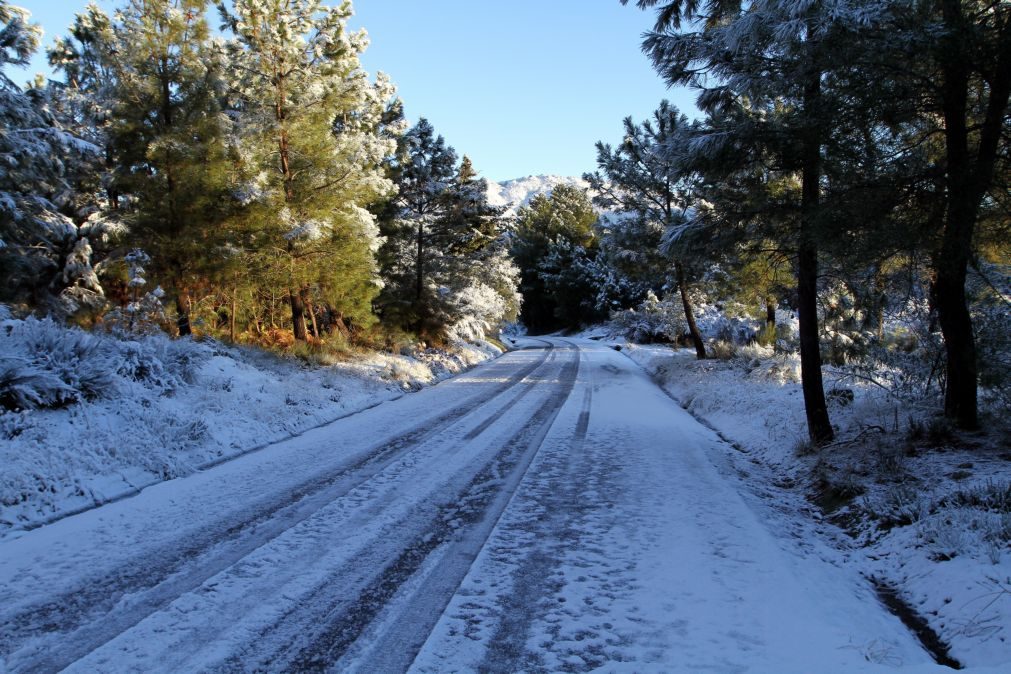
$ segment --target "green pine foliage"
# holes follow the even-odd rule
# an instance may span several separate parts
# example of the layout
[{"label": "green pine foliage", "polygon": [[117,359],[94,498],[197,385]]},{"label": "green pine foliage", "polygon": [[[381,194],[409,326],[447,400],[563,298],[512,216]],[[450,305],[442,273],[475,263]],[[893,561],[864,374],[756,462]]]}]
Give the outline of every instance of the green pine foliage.
[{"label": "green pine foliage", "polygon": [[394,186],[381,169],[384,159],[394,151],[393,141],[380,132],[392,88],[385,76],[371,82],[357,58],[368,44],[364,32],[350,33],[345,25],[352,12],[349,1],[336,8],[325,7],[319,0],[297,0],[285,3],[238,0],[228,9],[223,3],[220,9],[235,37],[228,49],[235,76],[228,85],[242,116],[238,132],[242,186],[247,203],[238,225],[247,263],[255,284],[285,289],[295,338],[304,341],[312,334],[318,338],[322,329],[316,316],[325,317],[328,326],[342,331],[367,327],[372,323],[371,302],[378,291],[374,254],[380,244],[378,227],[367,206],[391,194]]},{"label": "green pine foliage", "polygon": [[549,196],[537,195],[519,212],[515,236],[512,243],[512,254],[522,272],[521,291],[523,299],[522,318],[525,325],[534,333],[548,332],[562,328],[572,328],[601,317],[588,267],[598,248],[595,226],[598,216],[586,192],[578,187],[561,184],[554,188]]},{"label": "green pine foliage", "polygon": [[112,18],[94,4],[89,4],[84,11],[76,16],[67,36],[57,38],[47,52],[48,63],[63,79],[49,79],[45,86],[48,104],[62,125],[77,136],[95,145],[100,151],[93,154],[88,162],[80,162],[70,167],[69,178],[73,186],[73,213],[92,216],[103,210],[115,210],[119,203],[111,177],[114,164],[109,132],[112,121],[111,109],[116,78],[114,56],[118,51]]},{"label": "green pine foliage", "polygon": [[[331,6],[320,0],[237,0],[215,3],[224,34],[214,36],[207,17],[210,0],[123,0],[111,16],[90,4],[47,53],[58,78],[22,90],[3,74],[5,65],[23,65],[38,45],[40,29],[27,21],[28,13],[0,0],[0,121],[0,244],[4,299],[47,313],[120,325],[115,318],[144,297],[161,316],[163,298],[181,336],[202,332],[276,346],[312,349],[328,341],[344,351],[354,341],[370,345],[407,330],[429,339],[480,338],[518,316],[518,271],[510,256],[502,210],[488,205],[486,181],[423,121],[407,134],[402,105],[386,75],[368,76],[358,58],[369,42],[364,31],[348,31],[351,2]],[[142,256],[143,276],[131,271]]]},{"label": "green pine foliage", "polygon": [[29,21],[25,10],[0,0],[0,282],[0,300],[22,304],[63,317],[74,313],[84,305],[102,303],[103,295],[92,261],[91,240],[104,235],[100,227],[83,226],[67,216],[74,211],[72,176],[79,165],[89,163],[98,149],[65,127],[50,106],[51,100],[40,85],[24,90],[10,79],[9,66],[26,66],[39,44],[42,29]]},{"label": "green pine foliage", "polygon": [[226,242],[222,224],[228,212],[227,192],[233,160],[229,146],[230,120],[221,108],[224,70],[220,47],[210,40],[210,30],[205,14],[206,0],[132,0],[116,14],[113,72],[114,82],[111,93],[109,145],[117,166],[111,180],[117,197],[125,202],[115,210],[127,227],[131,246],[145,250],[152,259],[148,273],[164,286],[175,305],[179,334],[189,335],[192,299],[211,286]]},{"label": "green pine foliage", "polygon": [[[624,119],[625,138],[616,149],[598,142],[598,172],[583,175],[598,194],[594,201],[601,207],[615,209],[636,225],[635,229],[626,227],[626,233],[641,233],[644,238],[636,248],[650,247],[653,232],[673,233],[694,214],[696,195],[694,188],[699,179],[697,171],[686,168],[670,150],[686,143],[697,130],[698,124],[690,125],[686,116],[664,99],[649,120],[637,125],[631,118]],[[683,255],[677,255],[675,246],[653,246],[653,250],[676,253],[667,261],[650,260],[655,266],[647,272],[656,277],[670,276],[667,268],[673,268],[673,280],[679,292],[690,333],[700,360],[706,357],[704,342],[696,323],[690,296],[689,279]],[[623,256],[618,250],[617,259]]]},{"label": "green pine foliage", "polygon": [[465,156],[458,165],[456,152],[424,117],[400,139],[396,155],[389,164],[389,172],[399,190],[382,215],[382,230],[386,241],[380,254],[384,286],[376,307],[385,322],[429,340],[441,341],[449,337],[481,337],[516,317],[519,301],[515,290],[518,272],[508,255],[502,211],[488,204],[486,182],[479,178],[469,158]]}]

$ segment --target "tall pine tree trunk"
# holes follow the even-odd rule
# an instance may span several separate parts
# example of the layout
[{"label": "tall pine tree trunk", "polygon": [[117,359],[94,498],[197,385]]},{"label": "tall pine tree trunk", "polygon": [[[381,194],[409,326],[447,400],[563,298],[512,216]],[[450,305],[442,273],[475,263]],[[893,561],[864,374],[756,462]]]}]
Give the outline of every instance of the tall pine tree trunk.
[{"label": "tall pine tree trunk", "polygon": [[[182,229],[176,205],[177,187],[171,163],[164,170],[166,185],[170,237],[174,239],[178,238]],[[177,327],[180,338],[192,335],[189,313],[190,315],[191,300],[186,289],[181,287],[182,283],[177,283],[176,301],[177,317]],[[162,58],[161,91],[161,120],[165,130],[172,129],[173,121],[171,97],[171,79],[168,73],[167,59]],[[170,272],[178,279],[183,278],[183,262],[177,259],[169,260]]]},{"label": "tall pine tree trunk", "polygon": [[[976,212],[972,197],[971,164],[966,116],[968,103],[969,65],[962,57],[956,34],[951,36],[953,53],[942,65],[942,102],[945,127],[947,198],[944,231],[940,250],[935,262],[935,300],[947,358],[947,383],[945,391],[945,415],[956,420],[960,427],[971,429],[977,427],[976,348],[965,292],[965,284]],[[962,18],[958,1],[944,0],[942,10],[945,22],[951,29],[961,24]]]},{"label": "tall pine tree trunk", "polygon": [[942,17],[949,34],[939,48],[942,67],[942,102],[945,130],[947,197],[944,230],[940,249],[935,261],[934,299],[947,356],[947,384],[945,392],[945,414],[965,430],[978,428],[977,357],[972,322],[965,291],[967,269],[972,253],[973,238],[982,200],[992,182],[1003,123],[1011,93],[1011,27],[1004,24],[997,38],[997,61],[987,80],[989,95],[982,123],[971,132],[979,138],[976,158],[971,156],[968,117],[971,76],[969,55],[965,53],[967,29],[962,3],[957,0],[941,0]]},{"label": "tall pine tree trunk", "polygon": [[707,357],[703,339],[700,332],[695,319],[692,305],[688,293],[686,277],[683,266],[680,261],[675,261],[675,270],[681,298],[686,319],[695,348],[698,359],[702,360]]},{"label": "tall pine tree trunk", "polygon": [[829,418],[823,385],[817,311],[818,250],[814,228],[814,221],[820,199],[821,155],[821,132],[820,119],[821,87],[820,72],[813,70],[804,89],[804,110],[808,120],[808,127],[804,130],[802,166],[802,196],[797,269],[799,336],[800,340],[802,388],[810,441],[817,445],[827,444],[835,437]]},{"label": "tall pine tree trunk", "polygon": [[[283,75],[277,74],[275,111],[275,118],[280,126],[277,140],[281,174],[283,178],[284,191],[286,204],[291,204],[294,200],[294,176],[290,163],[290,152],[288,132],[284,125],[287,115],[286,81]],[[289,287],[288,296],[292,317],[294,339],[297,341],[308,341],[308,330],[306,321],[303,288]],[[289,240],[286,244],[291,263],[291,282],[295,284],[295,269],[296,261],[293,241]]]}]

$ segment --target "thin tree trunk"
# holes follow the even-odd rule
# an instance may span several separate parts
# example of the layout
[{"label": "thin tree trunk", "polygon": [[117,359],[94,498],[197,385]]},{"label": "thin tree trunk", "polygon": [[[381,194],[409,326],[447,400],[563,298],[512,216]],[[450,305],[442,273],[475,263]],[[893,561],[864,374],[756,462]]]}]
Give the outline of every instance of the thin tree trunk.
[{"label": "thin tree trunk", "polygon": [[236,324],[237,302],[237,294],[233,291],[231,299],[231,303],[229,319],[229,341],[234,344],[236,340]]},{"label": "thin tree trunk", "polygon": [[416,282],[415,297],[416,301],[420,303],[423,295],[424,266],[424,227],[423,222],[419,221],[416,240]]},{"label": "thin tree trunk", "polygon": [[422,300],[422,293],[425,288],[425,224],[418,222],[418,261],[415,266],[415,300],[421,302]]},{"label": "thin tree trunk", "polygon": [[[261,303],[257,302],[257,298],[252,289],[249,294],[250,305],[255,308],[252,314],[252,323],[258,337],[262,337],[265,331],[265,315],[258,309],[261,307]],[[247,322],[247,329],[249,324]]]},{"label": "thin tree trunk", "polygon": [[308,290],[303,290],[303,301],[311,321],[312,329],[312,335],[319,340],[320,334],[315,313],[315,310],[308,292]]},{"label": "thin tree trunk", "polygon": [[293,331],[295,339],[299,341],[307,341],[308,337],[308,333],[305,314],[305,307],[300,289],[291,288],[288,293],[293,325]]},{"label": "thin tree trunk", "polygon": [[177,292],[176,299],[177,321],[177,327],[180,338],[192,335],[190,320],[190,314],[192,302],[189,293],[184,289]]},{"label": "thin tree trunk", "polygon": [[776,321],[776,311],[778,303],[775,297],[769,296],[765,297],[766,309],[766,327],[762,337],[762,345],[772,345],[774,354],[778,352],[777,342]]},{"label": "thin tree trunk", "polygon": [[[860,307],[866,313],[861,327],[865,330],[873,329],[879,343],[883,340],[884,313],[886,301],[885,275],[880,266],[875,269],[873,280],[873,287],[866,302],[866,307]],[[857,298],[861,297],[860,293],[854,292]]]},{"label": "thin tree trunk", "polygon": [[[290,152],[288,132],[284,125],[286,117],[286,83],[283,76],[277,76],[277,96],[275,102],[275,118],[280,126],[277,141],[278,145],[280,168],[283,178],[285,202],[290,205],[294,200],[294,177],[290,163]],[[304,289],[291,287],[288,292],[291,311],[294,337],[296,341],[308,341],[308,330],[306,322],[304,296]],[[294,268],[295,262],[293,244],[290,240],[287,245],[291,263],[291,282],[295,280]]]},{"label": "thin tree trunk", "polygon": [[[180,236],[181,230],[176,204],[177,188],[171,163],[163,168],[166,181],[166,194],[171,235],[174,239]],[[161,120],[165,129],[171,129],[173,125],[171,94],[171,83],[168,73],[167,59],[161,58]],[[178,333],[181,338],[192,334],[189,316],[191,307],[191,300],[186,289],[179,289],[176,296],[177,320]],[[167,260],[170,266],[171,273],[175,274],[177,279],[183,276],[182,268],[183,264],[177,259]]]},{"label": "thin tree trunk", "polygon": [[420,333],[425,323],[426,312],[422,300],[424,292],[424,224],[422,218],[418,223],[416,243],[416,255],[415,304],[416,318],[415,331]]},{"label": "thin tree trunk", "polygon": [[345,337],[350,337],[350,330],[344,320],[343,314],[337,313],[334,319],[334,330],[338,333]]},{"label": "thin tree trunk", "polygon": [[804,132],[802,175],[802,190],[801,217],[798,248],[798,309],[802,386],[809,437],[814,445],[823,445],[835,438],[828,414],[823,384],[817,312],[818,253],[813,222],[820,200],[821,151],[821,133],[819,120],[821,96],[820,71],[810,73],[804,92],[804,109],[809,125]]},{"label": "thin tree trunk", "polygon": [[703,339],[696,322],[691,302],[688,293],[686,277],[683,266],[679,261],[675,261],[675,269],[684,311],[689,329],[695,348],[698,359],[702,360],[707,357]]},{"label": "thin tree trunk", "polygon": [[[115,211],[119,211],[119,194],[114,181],[109,181],[106,191],[109,209]],[[116,164],[115,158],[111,144],[106,146],[105,153],[105,164],[107,169],[111,170],[115,168]]]}]

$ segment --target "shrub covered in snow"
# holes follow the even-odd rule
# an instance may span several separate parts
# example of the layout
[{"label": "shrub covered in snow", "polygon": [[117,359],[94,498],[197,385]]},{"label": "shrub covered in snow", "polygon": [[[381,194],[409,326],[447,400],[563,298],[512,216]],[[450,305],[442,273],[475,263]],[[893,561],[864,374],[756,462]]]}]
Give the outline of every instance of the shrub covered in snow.
[{"label": "shrub covered in snow", "polygon": [[[678,292],[672,291],[659,300],[653,292],[648,292],[646,298],[635,308],[612,313],[611,321],[617,333],[636,343],[673,342],[686,338],[689,332],[682,301]],[[691,296],[696,322],[706,342],[727,358],[732,357],[736,346],[748,344],[755,341],[759,333],[759,323],[749,317],[726,311],[722,305],[710,303],[703,295],[695,293]]]},{"label": "shrub covered in snow", "polygon": [[759,333],[759,322],[739,312],[726,311],[722,305],[707,302],[704,297],[694,298],[694,307],[699,330],[707,341],[723,342],[735,345],[743,345],[755,341]]},{"label": "shrub covered in snow", "polygon": [[117,369],[118,354],[111,341],[75,328],[67,329],[49,319],[40,320],[30,317],[24,320],[6,319],[0,329],[4,336],[4,348],[0,356],[0,406],[8,410],[19,410],[43,407],[59,407],[81,401],[110,395],[116,391],[115,373]]},{"label": "shrub covered in snow", "polygon": [[164,335],[138,336],[134,339],[120,339],[108,334],[86,332],[78,328],[64,326],[51,320],[29,317],[23,320],[6,319],[0,328],[5,336],[4,349],[0,356],[0,406],[11,411],[39,408],[56,408],[83,401],[111,397],[119,393],[125,381],[139,382],[162,393],[170,392],[182,384],[193,382],[196,370],[213,354],[210,346],[190,340],[173,340]]},{"label": "shrub covered in snow", "polygon": [[649,292],[644,300],[635,308],[612,313],[611,320],[617,332],[631,341],[643,344],[657,342],[674,342],[688,332],[681,299],[675,294],[670,294],[659,300],[654,293]]},{"label": "shrub covered in snow", "polygon": [[993,564],[999,564],[1005,552],[1011,547],[1011,482],[1004,480],[988,480],[970,485],[943,496],[937,502],[925,507],[917,519],[918,535],[936,560],[949,560],[961,555],[980,555],[980,551],[984,551],[984,556]]}]

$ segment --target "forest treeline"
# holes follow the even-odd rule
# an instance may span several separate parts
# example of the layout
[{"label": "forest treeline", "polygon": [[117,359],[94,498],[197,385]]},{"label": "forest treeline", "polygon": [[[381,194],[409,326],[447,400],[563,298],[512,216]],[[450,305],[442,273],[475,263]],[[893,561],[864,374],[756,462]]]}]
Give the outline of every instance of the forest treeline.
[{"label": "forest treeline", "polygon": [[10,66],[25,65],[38,46],[40,30],[22,9],[0,0],[2,89],[0,136],[3,300],[77,322],[115,319],[136,324],[164,305],[179,336],[190,335],[197,323],[204,333],[262,342],[398,341],[408,334],[436,341],[453,335],[481,337],[517,315],[516,270],[508,255],[502,211],[488,206],[486,186],[466,157],[460,158],[424,118],[409,129],[393,85],[383,74],[370,78],[358,60],[368,41],[364,31],[349,32],[350,2],[330,8],[318,0],[241,0],[217,5],[222,36],[214,36],[207,0],[126,0],[112,17],[90,4],[46,53],[57,76],[22,89],[11,80]]},{"label": "forest treeline", "polygon": [[[966,429],[978,426],[979,389],[1009,399],[1009,160],[1011,72],[1011,9],[1006,2],[971,0],[767,0],[754,2],[637,0],[657,17],[642,46],[665,82],[697,89],[700,118],[693,120],[665,101],[645,120],[626,119],[623,139],[597,145],[597,169],[584,175],[590,190],[563,185],[535,198],[512,219],[488,203],[486,184],[424,118],[410,129],[389,78],[365,74],[359,61],[367,36],[347,29],[351,3],[329,8],[317,0],[236,0],[213,7],[205,0],[125,0],[113,17],[90,5],[47,53],[57,77],[20,87],[11,80],[10,66],[24,65],[38,45],[39,32],[22,9],[0,0],[0,301],[80,323],[138,324],[165,308],[179,336],[193,331],[264,344],[393,343],[486,335],[518,316],[535,333],[609,320],[640,338],[681,340],[703,359],[743,340],[800,352],[803,393],[811,442],[824,445],[834,438],[821,374],[823,363],[862,363],[870,379],[885,371],[896,385],[942,392],[945,414]],[[220,36],[211,31],[211,9],[220,17]],[[792,333],[777,315],[798,319]]]}]

